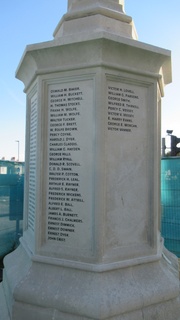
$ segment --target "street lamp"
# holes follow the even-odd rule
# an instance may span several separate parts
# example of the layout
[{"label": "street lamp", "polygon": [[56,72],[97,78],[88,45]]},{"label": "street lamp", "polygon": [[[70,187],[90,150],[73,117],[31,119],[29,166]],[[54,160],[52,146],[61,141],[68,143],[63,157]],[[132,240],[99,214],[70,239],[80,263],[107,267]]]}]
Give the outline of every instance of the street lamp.
[{"label": "street lamp", "polygon": [[17,161],[19,161],[19,144],[20,144],[19,140],[14,141],[18,143],[18,157]]}]

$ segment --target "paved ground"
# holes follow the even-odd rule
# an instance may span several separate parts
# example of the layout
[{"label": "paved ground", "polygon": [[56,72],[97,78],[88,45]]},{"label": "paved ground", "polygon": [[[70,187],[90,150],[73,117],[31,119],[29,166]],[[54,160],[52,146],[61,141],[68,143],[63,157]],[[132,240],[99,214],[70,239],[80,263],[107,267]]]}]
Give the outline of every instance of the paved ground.
[{"label": "paved ground", "polygon": [[0,268],[0,283],[2,281],[3,277],[3,270],[4,269]]},{"label": "paved ground", "polygon": [[3,320],[10,320],[10,317],[9,316],[7,307],[5,299],[3,292],[2,282],[0,285],[0,319]]},{"label": "paved ground", "polygon": [[0,258],[0,283],[2,280],[3,266],[3,258]]}]

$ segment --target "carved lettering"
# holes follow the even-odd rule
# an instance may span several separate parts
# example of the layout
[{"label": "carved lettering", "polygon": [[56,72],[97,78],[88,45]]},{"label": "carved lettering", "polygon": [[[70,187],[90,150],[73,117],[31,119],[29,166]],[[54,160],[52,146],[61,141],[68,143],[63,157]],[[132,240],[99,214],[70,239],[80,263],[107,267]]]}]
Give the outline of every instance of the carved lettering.
[{"label": "carved lettering", "polygon": [[87,94],[85,89],[85,85],[75,85],[74,83],[49,85],[49,125],[48,160],[48,195],[47,218],[47,240],[57,241],[66,244],[66,242],[70,243],[72,237],[77,237],[78,232],[83,232],[82,226],[84,222],[85,205],[85,201],[82,192],[83,171],[82,166],[86,165],[82,161],[83,152],[81,140],[83,136],[84,132],[82,128],[82,124],[84,120],[84,114],[90,111],[86,107]]},{"label": "carved lettering", "polygon": [[109,132],[110,131],[119,132],[123,132],[132,133],[133,131],[134,130],[138,128],[138,126],[135,119],[136,115],[137,111],[138,113],[139,107],[138,103],[139,97],[134,88],[134,90],[126,88],[123,87],[125,86],[118,85],[110,86],[109,84],[108,89],[108,115],[107,113],[108,120],[107,124]]}]

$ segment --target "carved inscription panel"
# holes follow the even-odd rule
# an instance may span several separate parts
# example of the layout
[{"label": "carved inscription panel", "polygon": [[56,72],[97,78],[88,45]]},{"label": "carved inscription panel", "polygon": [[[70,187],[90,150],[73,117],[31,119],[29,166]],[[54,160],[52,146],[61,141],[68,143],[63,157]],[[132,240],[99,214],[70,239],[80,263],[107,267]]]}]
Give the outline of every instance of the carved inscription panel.
[{"label": "carved inscription panel", "polygon": [[47,212],[47,228],[46,232],[48,241],[52,241],[59,243],[63,246],[77,247],[81,246],[85,249],[90,249],[92,233],[93,209],[92,181],[93,177],[93,137],[95,133],[93,117],[93,79],[73,82],[52,84],[48,85],[48,107],[49,111],[48,130],[48,179]]},{"label": "carved inscription panel", "polygon": [[28,209],[28,228],[30,228],[34,233],[35,217],[35,213],[36,193],[36,166],[37,136],[37,93],[31,98],[30,107],[30,148],[29,153],[30,151],[29,162],[29,188]]},{"label": "carved inscription panel", "polygon": [[149,154],[148,147],[148,131],[149,125],[152,121],[151,114],[151,110],[148,106],[147,98],[148,96],[148,88],[142,85],[108,80],[107,83],[107,112],[106,116],[107,120],[107,213],[107,247],[118,247],[146,243],[147,241],[148,219],[148,215],[147,211],[149,207],[148,192],[149,181],[147,167]]}]

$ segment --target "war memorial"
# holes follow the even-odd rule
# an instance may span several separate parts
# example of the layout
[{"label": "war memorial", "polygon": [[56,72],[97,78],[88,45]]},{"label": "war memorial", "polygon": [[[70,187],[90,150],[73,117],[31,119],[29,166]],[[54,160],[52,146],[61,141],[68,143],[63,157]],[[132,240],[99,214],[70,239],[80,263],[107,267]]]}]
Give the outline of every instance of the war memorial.
[{"label": "war memorial", "polygon": [[54,32],[54,40],[27,46],[17,69],[16,77],[24,83],[24,90],[27,97],[24,226],[24,230],[19,247],[4,259],[5,266],[2,283],[0,287],[1,307],[4,315],[4,320],[49,320],[180,320],[178,265],[177,258],[165,249],[160,232],[160,153],[161,99],[164,95],[164,87],[171,82],[171,55],[170,51],[138,41],[137,33],[132,18],[125,13],[123,0],[69,0],[67,13],[61,19]]}]

